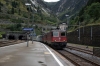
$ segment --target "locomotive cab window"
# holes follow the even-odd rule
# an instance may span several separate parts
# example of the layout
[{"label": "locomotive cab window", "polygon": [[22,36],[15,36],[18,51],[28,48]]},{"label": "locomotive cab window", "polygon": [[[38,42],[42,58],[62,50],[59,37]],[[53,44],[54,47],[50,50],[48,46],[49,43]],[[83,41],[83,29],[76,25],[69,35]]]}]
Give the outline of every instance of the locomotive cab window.
[{"label": "locomotive cab window", "polygon": [[61,32],[61,36],[66,36],[66,33],[65,32]]},{"label": "locomotive cab window", "polygon": [[53,36],[55,37],[59,37],[59,32],[53,32]]}]

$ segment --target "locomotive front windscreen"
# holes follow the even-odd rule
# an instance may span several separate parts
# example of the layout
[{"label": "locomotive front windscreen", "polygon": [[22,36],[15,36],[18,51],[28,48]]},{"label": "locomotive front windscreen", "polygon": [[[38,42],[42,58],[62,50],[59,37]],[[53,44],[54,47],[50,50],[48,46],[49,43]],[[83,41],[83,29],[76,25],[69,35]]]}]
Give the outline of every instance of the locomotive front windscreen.
[{"label": "locomotive front windscreen", "polygon": [[66,36],[66,33],[65,32],[61,32],[61,36]]},{"label": "locomotive front windscreen", "polygon": [[59,37],[59,32],[53,32],[53,37]]}]

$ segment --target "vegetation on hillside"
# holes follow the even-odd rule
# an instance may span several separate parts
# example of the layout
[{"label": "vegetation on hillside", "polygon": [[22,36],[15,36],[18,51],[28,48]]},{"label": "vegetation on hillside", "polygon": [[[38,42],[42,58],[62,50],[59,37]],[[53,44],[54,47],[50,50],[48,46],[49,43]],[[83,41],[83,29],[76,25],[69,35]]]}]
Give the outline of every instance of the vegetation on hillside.
[{"label": "vegetation on hillside", "polygon": [[[0,20],[6,20],[7,22],[16,23],[14,24],[8,25],[4,24],[6,25],[0,25],[1,28],[8,29],[12,31],[19,31],[23,28],[21,27],[32,27],[32,24],[39,24],[37,23],[42,24],[46,24],[55,25],[58,19],[53,15],[51,14],[52,15],[48,15],[44,12],[43,12],[41,8],[43,8],[41,6],[35,7],[36,6],[29,7],[31,6],[25,6],[25,4],[26,0],[0,0]],[[38,10],[36,11],[38,12],[34,12],[33,8],[34,9]]]},{"label": "vegetation on hillside", "polygon": [[[84,7],[79,13],[79,15],[74,18],[71,19],[70,24],[73,25],[79,25],[79,21],[81,24],[81,26],[93,25],[100,24],[100,2],[99,4],[100,1],[98,0],[89,0],[88,4],[86,4],[88,5]],[[75,28],[77,27],[72,27]]]}]

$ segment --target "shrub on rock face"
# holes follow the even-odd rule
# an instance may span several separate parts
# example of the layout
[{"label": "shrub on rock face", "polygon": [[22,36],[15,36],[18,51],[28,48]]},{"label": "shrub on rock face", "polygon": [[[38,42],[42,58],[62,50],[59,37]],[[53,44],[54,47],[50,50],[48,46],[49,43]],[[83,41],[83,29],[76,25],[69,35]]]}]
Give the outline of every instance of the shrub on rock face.
[{"label": "shrub on rock face", "polygon": [[0,33],[0,38],[1,40],[2,36]]},{"label": "shrub on rock face", "polygon": [[87,13],[93,18],[98,19],[100,16],[100,3],[94,3],[86,9],[89,11]]}]

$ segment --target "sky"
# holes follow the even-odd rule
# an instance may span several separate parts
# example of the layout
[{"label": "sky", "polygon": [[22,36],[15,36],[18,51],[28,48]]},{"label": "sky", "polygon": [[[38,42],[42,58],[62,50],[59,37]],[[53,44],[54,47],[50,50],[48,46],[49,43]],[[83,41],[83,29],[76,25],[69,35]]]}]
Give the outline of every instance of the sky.
[{"label": "sky", "polygon": [[60,0],[58,0],[43,0],[46,2],[56,2]]}]

